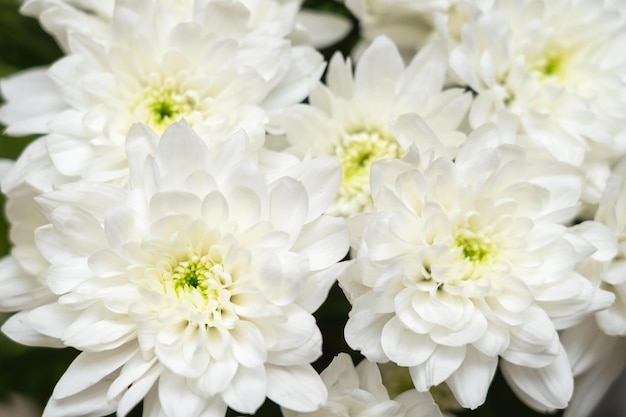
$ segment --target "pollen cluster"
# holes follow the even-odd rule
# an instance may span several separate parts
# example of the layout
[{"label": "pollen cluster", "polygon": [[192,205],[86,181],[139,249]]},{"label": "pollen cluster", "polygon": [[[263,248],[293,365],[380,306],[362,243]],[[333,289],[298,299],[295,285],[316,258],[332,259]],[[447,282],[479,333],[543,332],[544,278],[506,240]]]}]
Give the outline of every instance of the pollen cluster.
[{"label": "pollen cluster", "polygon": [[165,86],[152,87],[147,90],[143,100],[140,105],[145,110],[146,118],[144,122],[156,130],[161,131],[171,124],[177,121],[194,110],[196,104],[195,99],[188,94],[182,93],[172,86],[164,85]]},{"label": "pollen cluster", "polygon": [[390,133],[380,129],[366,129],[360,128],[348,131],[341,137],[334,149],[334,154],[339,158],[343,173],[342,181],[338,195],[338,199],[353,200],[363,200],[364,206],[370,199],[369,192],[370,170],[371,164],[377,160],[389,158],[398,158],[402,156],[402,151],[394,136]]},{"label": "pollen cluster", "polygon": [[224,319],[235,318],[231,310],[232,306],[233,290],[236,285],[233,278],[223,265],[219,253],[204,255],[191,254],[179,261],[164,268],[161,273],[161,279],[167,293],[174,293],[180,303],[192,305],[200,316],[198,321],[202,321],[211,326],[217,322],[223,324]]}]

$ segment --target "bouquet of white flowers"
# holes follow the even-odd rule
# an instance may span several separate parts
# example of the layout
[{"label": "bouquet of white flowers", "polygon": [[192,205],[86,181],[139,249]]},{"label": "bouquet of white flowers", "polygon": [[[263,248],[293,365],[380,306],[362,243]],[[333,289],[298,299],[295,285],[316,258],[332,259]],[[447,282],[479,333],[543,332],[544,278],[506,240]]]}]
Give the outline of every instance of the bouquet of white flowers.
[{"label": "bouquet of white flowers", "polygon": [[619,0],[345,0],[170,0],[22,0],[20,13],[35,18],[58,46],[59,53],[41,66],[25,66],[0,80],[0,119],[7,135],[33,138],[16,160],[2,160],[0,175],[11,248],[0,261],[0,310],[8,313],[1,332],[20,345],[65,349],[73,357],[47,398],[43,416],[223,417],[244,414],[293,417],[408,417],[524,415],[557,411],[567,417],[588,417],[626,365],[626,54],[626,2]]}]

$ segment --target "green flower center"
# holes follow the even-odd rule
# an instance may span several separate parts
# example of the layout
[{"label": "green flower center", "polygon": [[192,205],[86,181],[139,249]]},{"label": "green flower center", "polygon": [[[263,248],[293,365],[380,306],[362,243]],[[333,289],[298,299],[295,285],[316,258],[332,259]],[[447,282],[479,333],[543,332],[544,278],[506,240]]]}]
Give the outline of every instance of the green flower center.
[{"label": "green flower center", "polygon": [[209,301],[213,300],[219,303],[228,301],[231,297],[231,287],[233,284],[233,278],[225,269],[220,259],[212,259],[207,255],[202,256],[194,255],[190,255],[186,260],[180,261],[172,267],[171,271],[164,273],[164,280],[171,283],[179,297],[185,297],[189,294],[194,293],[201,295],[203,299]]},{"label": "green flower center", "polygon": [[563,79],[567,70],[567,63],[569,54],[565,49],[558,47],[548,47],[537,57],[531,60],[530,70],[536,74],[541,78],[552,78]]},{"label": "green flower center", "polygon": [[461,253],[463,258],[472,263],[479,264],[492,263],[495,250],[494,244],[486,237],[468,233],[462,233],[456,237],[455,242],[456,246],[461,249]]},{"label": "green flower center", "polygon": [[[371,199],[369,192],[369,181],[371,164],[378,160],[388,158],[398,158],[402,156],[402,150],[392,134],[378,129],[364,129],[360,128],[347,131],[341,136],[332,153],[339,158],[343,173],[342,181],[337,199],[348,201],[360,201],[363,205],[367,205]],[[353,213],[341,212],[340,215],[348,215]]]},{"label": "green flower center", "polygon": [[140,101],[138,107],[143,115],[143,121],[157,131],[161,132],[171,124],[194,111],[197,105],[197,100],[190,92],[183,92],[168,83],[164,85],[154,86],[147,89]]}]

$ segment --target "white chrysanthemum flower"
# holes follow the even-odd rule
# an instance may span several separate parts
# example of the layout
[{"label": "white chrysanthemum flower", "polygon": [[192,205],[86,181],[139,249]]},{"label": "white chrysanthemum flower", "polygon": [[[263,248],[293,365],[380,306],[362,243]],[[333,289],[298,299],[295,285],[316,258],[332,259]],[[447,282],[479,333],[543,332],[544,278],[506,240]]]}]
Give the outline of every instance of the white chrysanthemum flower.
[{"label": "white chrysanthemum flower", "polygon": [[530,146],[546,150],[557,160],[584,167],[587,183],[583,196],[585,202],[597,204],[611,165],[618,156],[626,151],[626,60],[620,52],[626,36],[626,18],[610,3],[584,0],[499,0],[486,12],[469,16],[461,31],[461,40],[451,49],[450,66],[460,82],[469,86],[478,94],[470,112],[470,123],[474,128],[489,120],[496,120],[503,111],[518,116],[521,131],[527,136]]},{"label": "white chrysanthemum flower", "polygon": [[[305,10],[301,10],[302,0],[237,0],[249,10],[250,16],[247,26],[249,31],[258,34],[281,37],[287,37],[299,44],[309,44],[317,48],[327,47],[343,38],[351,28],[350,22],[345,18],[335,15]],[[63,50],[69,51],[68,34],[72,32],[92,37],[106,36],[106,26],[113,18],[116,0],[26,0],[21,10],[23,14],[37,18],[41,24],[59,43]],[[195,7],[199,7],[205,0],[159,0],[160,6],[167,8],[169,14],[180,20],[190,20]],[[150,0],[155,4],[158,0]]]},{"label": "white chrysanthemum flower", "polygon": [[616,256],[600,266],[603,270],[600,276],[602,280],[601,287],[606,290],[615,293],[616,299],[611,307],[596,314],[596,318],[599,326],[608,336],[626,336],[626,157],[623,157],[615,167],[612,175],[609,179],[595,217],[595,220],[607,226],[614,234],[618,242],[618,250]]},{"label": "white chrysanthemum flower", "polygon": [[[158,2],[150,0],[117,2],[113,19],[106,27],[106,37],[96,39],[77,33],[68,33],[70,54],[57,62],[46,72],[42,70],[19,73],[1,84],[7,102],[0,110],[0,117],[10,134],[48,133],[47,144],[52,159],[60,172],[69,176],[80,176],[101,182],[125,177],[126,167],[123,143],[132,123],[141,122],[160,132],[171,123],[184,118],[200,134],[220,128],[225,137],[239,129],[244,128],[258,146],[264,140],[266,112],[302,101],[317,81],[323,68],[322,57],[310,47],[291,48],[289,41],[278,37],[251,33],[247,28],[251,16],[249,11],[242,3],[222,1],[199,2],[190,21],[180,21]],[[32,97],[45,97],[40,105]]]},{"label": "white chrysanthemum flower", "polygon": [[564,414],[565,417],[588,417],[598,405],[611,386],[626,367],[626,337],[609,336],[602,330],[598,326],[597,320],[592,317],[580,324],[562,332],[560,336],[567,353],[575,378],[574,392],[571,400]]},{"label": "white chrysanthemum flower", "polygon": [[[78,33],[84,36],[106,40],[108,31],[107,26],[113,21],[116,8],[121,4],[131,5],[133,0],[26,0],[20,11],[24,14],[37,18],[45,29],[58,41],[62,49],[70,53],[71,49],[69,38],[70,33]],[[299,7],[300,0],[290,0],[280,3],[274,0],[237,0],[237,2],[246,6],[251,15],[247,25],[249,31],[255,30],[262,26],[266,30],[280,37],[285,36],[293,25],[295,15]],[[170,20],[188,21],[193,19],[194,7],[199,7],[213,0],[135,0],[134,3],[143,3],[149,7],[154,6],[167,10]]]},{"label": "white chrysanthemum flower", "polygon": [[[422,392],[445,381],[462,407],[475,408],[483,403],[498,362],[512,389],[529,405],[540,410],[566,407],[574,381],[556,330],[572,326],[613,301],[612,294],[597,289],[575,270],[577,263],[596,250],[577,229],[569,229],[560,223],[576,212],[581,185],[574,170],[561,164],[529,165],[521,148],[499,144],[499,136],[486,126],[470,136],[453,161],[441,150],[423,148],[420,155],[415,149],[403,159],[378,162],[372,167],[372,192],[376,212],[352,217],[353,245],[357,252],[357,262],[339,281],[353,307],[344,333],[349,344],[375,362],[391,361],[409,368],[415,388]],[[593,222],[587,222],[586,228],[611,242],[610,232]]]},{"label": "white chrysanthemum flower", "polygon": [[412,143],[420,139],[409,136],[399,136],[393,133],[390,125],[400,114],[413,113],[421,117],[422,136],[438,135],[453,157],[459,145],[465,140],[465,135],[456,130],[465,116],[472,97],[460,89],[442,90],[447,67],[443,45],[433,44],[426,48],[405,67],[397,48],[388,38],[380,37],[365,51],[353,74],[350,59],[345,60],[337,53],[330,62],[325,85],[321,84],[311,93],[309,105],[296,105],[272,120],[286,130],[288,151],[302,156],[311,150],[313,155],[331,155],[339,157],[343,171],[342,184],[334,203],[329,208],[329,213],[346,216],[368,210],[372,207],[369,189],[370,164],[379,159],[401,157]]},{"label": "white chrysanthemum flower", "polygon": [[2,328],[14,339],[27,344],[47,343],[51,338],[82,351],[56,386],[45,412],[46,416],[106,415],[116,410],[122,417],[144,398],[145,415],[178,416],[223,416],[227,406],[244,413],[253,413],[267,397],[284,407],[300,411],[313,411],[326,401],[326,389],[310,363],[321,354],[321,335],[311,314],[323,302],[330,286],[346,265],[339,262],[347,252],[349,236],[343,220],[321,215],[340,183],[339,165],[329,157],[301,163],[269,181],[259,167],[256,155],[243,133],[211,148],[185,124],[174,124],[159,138],[145,126],[137,125],[127,138],[130,170],[129,190],[119,185],[81,182],[68,184],[37,198],[38,206],[50,223],[36,230],[36,246],[50,265],[46,273],[46,285],[55,295],[54,302],[13,315]]},{"label": "white chrysanthemum flower", "polygon": [[[590,319],[582,324],[563,332],[562,339],[576,377],[573,400],[565,415],[569,417],[582,417],[588,415],[598,403],[626,365],[626,187],[626,158],[622,158],[615,167],[605,189],[594,220],[605,225],[613,234],[618,243],[617,251],[609,257],[593,258],[583,263],[580,268],[595,284],[615,295],[615,301],[611,306],[595,314],[595,319]],[[601,242],[602,236],[591,237]]]},{"label": "white chrysanthemum flower", "polygon": [[[52,184],[61,184],[69,181],[54,169],[43,140],[39,139],[34,141],[25,149],[20,157],[2,179],[2,191],[6,199],[5,216],[10,226],[11,251],[0,260],[0,311],[14,311],[33,308],[53,301],[55,297],[46,284],[46,272],[49,264],[41,255],[35,246],[34,231],[39,227],[47,223],[34,202],[34,198],[43,192],[52,190]],[[49,344],[53,346],[60,346],[58,341],[50,339]]]},{"label": "white chrysanthemum flower", "polygon": [[406,391],[392,400],[382,382],[380,371],[375,364],[365,359],[355,368],[349,354],[340,353],[321,374],[322,379],[328,390],[328,400],[323,406],[314,412],[304,413],[283,409],[283,416],[288,417],[326,417],[330,416],[343,417],[365,417],[374,416],[397,417],[441,417],[442,415],[432,396],[428,393],[422,393],[415,390]]},{"label": "white chrysanthemum flower", "polygon": [[411,59],[419,49],[435,36],[435,15],[440,14],[445,16],[448,27],[452,33],[458,33],[460,27],[465,21],[468,15],[477,10],[490,8],[494,0],[427,0],[423,1],[391,0],[346,0],[345,4],[358,20],[360,25],[362,40],[355,48],[352,55],[357,55],[378,36],[383,35],[390,37],[398,47],[407,60]]},{"label": "white chrysanthemum flower", "polygon": [[[358,19],[363,40],[366,46],[378,36],[383,35],[390,37],[407,56],[411,56],[420,47],[425,43],[432,33],[431,15],[435,12],[442,12],[448,9],[453,0],[428,0],[419,2],[402,0],[346,0],[345,5],[354,15]],[[357,50],[362,47],[357,46]]]}]

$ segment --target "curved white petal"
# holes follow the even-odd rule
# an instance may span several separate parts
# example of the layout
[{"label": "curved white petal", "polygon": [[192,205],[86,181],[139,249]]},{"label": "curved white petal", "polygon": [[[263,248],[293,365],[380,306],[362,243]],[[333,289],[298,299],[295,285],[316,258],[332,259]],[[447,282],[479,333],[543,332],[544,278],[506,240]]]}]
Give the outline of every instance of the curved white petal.
[{"label": "curved white petal", "polygon": [[513,364],[505,360],[501,361],[501,370],[508,383],[520,399],[532,408],[544,412],[566,407],[573,393],[574,381],[565,350],[561,347],[559,354],[551,364],[540,368],[530,368]]}]

